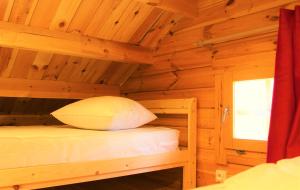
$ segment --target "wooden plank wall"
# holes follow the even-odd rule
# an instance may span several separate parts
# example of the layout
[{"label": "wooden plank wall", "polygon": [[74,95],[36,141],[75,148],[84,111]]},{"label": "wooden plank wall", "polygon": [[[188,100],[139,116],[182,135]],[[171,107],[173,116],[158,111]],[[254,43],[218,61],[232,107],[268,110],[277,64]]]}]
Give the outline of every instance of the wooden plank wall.
[{"label": "wooden plank wall", "polygon": [[0,126],[16,126],[39,125],[58,125],[63,124],[57,120],[49,114],[57,109],[62,107],[77,100],[72,99],[56,99],[34,98],[26,98],[4,97],[0,97]]},{"label": "wooden plank wall", "polygon": [[[273,1],[267,0],[253,1],[238,0],[234,1],[219,1],[205,10],[212,14],[204,14],[208,12],[203,11],[204,16],[198,19],[192,21],[188,20],[184,20],[180,22],[170,31],[168,36],[161,42],[157,49],[155,59],[155,64],[151,66],[141,66],[122,87],[123,94],[131,98],[139,100],[144,99],[179,98],[198,97],[198,121],[197,186],[215,183],[215,170],[219,168],[227,170],[229,176],[233,175],[265,161],[265,153],[248,152],[242,155],[233,150],[226,150],[220,149],[220,144],[221,138],[218,126],[219,115],[218,106],[218,101],[221,94],[218,79],[220,73],[229,68],[236,68],[274,66],[276,46],[276,40],[280,7],[292,8],[300,1]],[[219,164],[220,154],[226,155],[227,165]]]}]

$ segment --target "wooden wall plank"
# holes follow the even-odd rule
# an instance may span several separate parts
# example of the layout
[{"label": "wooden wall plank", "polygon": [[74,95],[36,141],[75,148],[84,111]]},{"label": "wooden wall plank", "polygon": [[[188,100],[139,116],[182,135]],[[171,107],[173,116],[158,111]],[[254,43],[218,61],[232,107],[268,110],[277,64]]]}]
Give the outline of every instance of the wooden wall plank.
[{"label": "wooden wall plank", "polygon": [[195,19],[188,19],[186,18],[181,20],[173,29],[173,31],[188,30],[195,28],[213,24],[221,22],[228,20],[237,18],[262,11],[273,8],[283,6],[290,3],[297,2],[297,0],[262,0],[264,1],[258,0],[236,0],[233,2],[229,3],[225,0],[199,0],[198,3],[199,12],[202,15]]},{"label": "wooden wall plank", "polygon": [[62,124],[49,115],[0,115],[0,126],[18,126],[37,125],[53,125]]},{"label": "wooden wall plank", "polygon": [[128,12],[127,14],[123,14],[118,20],[118,24],[116,24],[120,27],[114,32],[112,40],[117,41],[123,42],[127,42],[133,37],[134,33],[138,30],[145,19],[143,18],[147,18],[151,13],[153,9],[153,7],[147,6],[143,6],[140,4],[136,4],[128,7],[127,8],[126,12]]},{"label": "wooden wall plank", "polygon": [[[238,70],[256,68],[269,69],[274,67],[277,42],[277,33],[279,9],[282,6],[292,8],[300,1],[274,1],[274,5],[272,5],[273,1],[255,1],[249,10],[250,1],[235,1],[230,7],[226,6],[225,11],[228,11],[228,15],[233,14],[237,19],[224,18],[224,20],[218,20],[223,13],[217,11],[206,17],[216,18],[210,22],[202,21],[199,25],[187,26],[190,28],[179,28],[185,19],[180,20],[173,28],[171,34],[161,41],[158,49],[154,57],[155,64],[150,66],[141,66],[122,87],[122,92],[127,96],[134,99],[150,99],[188,97],[197,97],[199,102],[198,105],[198,126],[197,185],[206,185],[215,183],[215,171],[218,169],[226,170],[229,177],[257,165],[265,162],[266,155],[262,153],[248,151],[244,152],[222,148],[222,130],[219,125],[220,116],[220,112],[222,108],[222,82],[216,80],[224,71],[233,69]],[[221,0],[219,1],[202,1],[207,3],[207,7],[202,9],[218,10],[224,11],[224,3],[228,2]],[[185,118],[162,119],[163,123],[175,123],[180,126],[184,125]],[[161,81],[159,90],[155,89],[150,82],[154,76],[156,81]],[[175,79],[171,80],[166,80],[170,74],[175,75]],[[207,114],[206,119],[201,119],[201,112]],[[213,42],[211,43],[203,43],[201,46],[198,42]],[[244,12],[239,12],[239,10],[244,10]],[[272,27],[272,31],[267,29]],[[247,31],[255,31],[252,33]]]},{"label": "wooden wall plank", "polygon": [[0,48],[0,76],[3,76],[3,74],[7,68],[9,64],[12,54],[12,52],[13,50],[9,48]]},{"label": "wooden wall plank", "polygon": [[0,80],[1,88],[0,92],[0,96],[5,97],[21,97],[44,98],[50,98],[73,99],[79,99],[103,95],[119,95],[119,88],[115,86],[111,86],[96,84],[74,83],[63,82],[59,81],[46,81],[36,80],[16,79],[10,78],[12,79],[1,78]]},{"label": "wooden wall plank", "polygon": [[[219,23],[198,28],[191,30],[180,32],[175,33],[171,36],[166,37],[158,49],[157,54],[163,54],[170,53],[170,50],[181,51],[186,49],[190,49],[198,47],[199,43],[206,44],[205,40],[210,40],[212,44],[217,43],[212,41],[212,39],[218,39],[223,40],[220,42],[225,42],[233,39],[232,35],[239,37],[243,34],[242,38],[249,37],[252,35],[257,35],[260,33],[266,32],[275,31],[278,26],[279,8],[276,8],[264,11],[238,18]],[[256,33],[252,34],[251,31],[259,31]],[[228,37],[228,39],[225,38]]]},{"label": "wooden wall plank", "polygon": [[125,92],[151,91],[168,90],[184,89],[207,88],[212,87],[214,84],[213,79],[214,75],[212,70],[209,68],[198,68],[194,69],[191,69],[168,72],[165,73],[146,76],[131,78],[122,86]]},{"label": "wooden wall plank", "polygon": [[197,98],[198,108],[214,108],[214,88],[198,88],[200,89],[182,90],[177,90],[161,91],[145,92],[127,93],[124,94],[129,97],[137,100],[154,99],[160,99],[181,98],[190,98],[195,97]]},{"label": "wooden wall plank", "polygon": [[90,24],[91,20],[95,15],[97,11],[103,3],[103,1],[95,0],[82,0],[74,16],[70,22],[67,28],[67,31],[73,33],[79,33],[84,34],[84,33],[87,29],[88,25]]},{"label": "wooden wall plank", "polygon": [[0,20],[7,21],[11,12],[13,6],[14,0],[2,0],[0,3]]},{"label": "wooden wall plank", "polygon": [[100,6],[101,7],[98,7],[94,17],[92,17],[90,22],[86,29],[86,31],[84,31],[84,34],[86,34],[90,36],[97,36],[100,30],[107,21],[109,18],[117,8],[119,5],[121,1],[119,0],[118,1],[104,0]]},{"label": "wooden wall plank", "polygon": [[153,29],[152,27],[159,21],[161,16],[164,12],[161,10],[157,9],[153,9],[149,15],[144,21],[144,22],[140,24],[140,26],[137,31],[136,30],[134,34],[131,38],[129,42],[134,44],[138,44],[142,42],[146,35],[148,35],[148,33],[152,33],[150,32],[154,30]]},{"label": "wooden wall plank", "polygon": [[164,39],[165,35],[169,34],[172,27],[176,25],[177,21],[181,19],[182,18],[180,15],[169,13],[162,13],[159,20],[150,28],[144,36],[141,42],[140,43],[141,46],[153,48],[157,48],[158,44]]},{"label": "wooden wall plank", "polygon": [[61,1],[52,20],[50,25],[50,29],[64,31],[66,31],[72,19],[79,7],[82,0],[63,0],[65,1]]},{"label": "wooden wall plank", "polygon": [[226,151],[228,163],[234,163],[242,165],[253,166],[267,162],[266,161],[266,154],[264,153],[250,152],[246,152],[243,154],[239,153],[238,151],[232,150],[228,150]]},{"label": "wooden wall plank", "polygon": [[18,51],[18,53],[15,60],[12,70],[10,74],[10,77],[15,78],[26,78],[28,74],[28,72],[31,67],[33,61],[34,61],[36,54],[36,52],[28,50],[21,50],[23,51]]}]

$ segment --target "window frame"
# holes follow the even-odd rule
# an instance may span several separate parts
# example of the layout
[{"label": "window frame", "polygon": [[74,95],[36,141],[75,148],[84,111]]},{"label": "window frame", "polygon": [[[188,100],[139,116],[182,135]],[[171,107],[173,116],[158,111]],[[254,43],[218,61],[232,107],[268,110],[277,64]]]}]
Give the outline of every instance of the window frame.
[{"label": "window frame", "polygon": [[225,71],[223,80],[222,97],[223,101],[222,110],[222,117],[224,117],[224,109],[228,107],[229,111],[225,117],[222,121],[222,127],[224,127],[224,147],[230,149],[241,150],[259,152],[267,152],[267,141],[257,140],[253,140],[237,139],[233,138],[233,82],[236,81],[250,80],[270,78],[274,78],[274,68],[269,66],[264,67],[259,67],[239,69],[233,69]]}]

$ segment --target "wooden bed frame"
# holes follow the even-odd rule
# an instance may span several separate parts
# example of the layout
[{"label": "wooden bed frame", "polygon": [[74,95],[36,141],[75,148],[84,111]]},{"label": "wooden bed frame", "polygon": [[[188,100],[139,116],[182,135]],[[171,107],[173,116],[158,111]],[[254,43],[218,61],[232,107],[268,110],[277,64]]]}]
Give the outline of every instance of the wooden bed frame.
[{"label": "wooden bed frame", "polygon": [[42,188],[97,180],[129,175],[179,167],[183,167],[183,189],[185,190],[193,188],[196,186],[196,107],[196,98],[192,98],[188,99],[151,100],[140,101],[142,104],[156,114],[174,114],[187,115],[188,120],[187,127],[187,142],[180,145],[180,150],[166,153],[118,159],[95,161],[46,165],[30,167],[7,169],[0,169],[0,190],[24,190]]}]

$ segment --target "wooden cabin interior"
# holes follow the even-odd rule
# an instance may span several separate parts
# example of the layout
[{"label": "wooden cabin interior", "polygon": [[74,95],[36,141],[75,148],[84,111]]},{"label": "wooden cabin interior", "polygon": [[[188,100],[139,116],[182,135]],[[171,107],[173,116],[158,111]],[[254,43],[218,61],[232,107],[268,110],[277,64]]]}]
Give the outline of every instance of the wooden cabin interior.
[{"label": "wooden cabin interior", "polygon": [[[0,170],[0,190],[35,189],[63,190],[76,189],[134,190],[139,189],[168,190],[187,189],[219,183],[228,178],[255,166],[266,162],[267,141],[263,139],[247,140],[237,140],[232,137],[233,112],[229,109],[236,105],[233,101],[232,82],[237,81],[264,79],[273,79],[274,73],[280,8],[293,9],[300,4],[300,0],[0,0],[0,126],[58,125],[62,123],[49,114],[53,111],[78,100],[98,96],[120,96],[143,102],[147,100],[155,101],[172,100],[197,100],[196,119],[197,127],[193,133],[186,126],[191,123],[190,106],[184,107],[188,116],[179,115],[170,116],[173,112],[154,112],[163,115],[150,124],[171,126],[180,131],[180,144],[195,147],[196,153],[188,153],[196,162],[195,181],[191,180],[193,185],[184,185],[187,178],[193,178],[193,174],[185,175],[186,171],[179,165],[121,175],[90,180],[73,181],[43,186],[23,186],[17,181],[13,184],[1,185],[2,176],[7,175]],[[151,103],[146,103],[146,108],[157,109]]]}]

